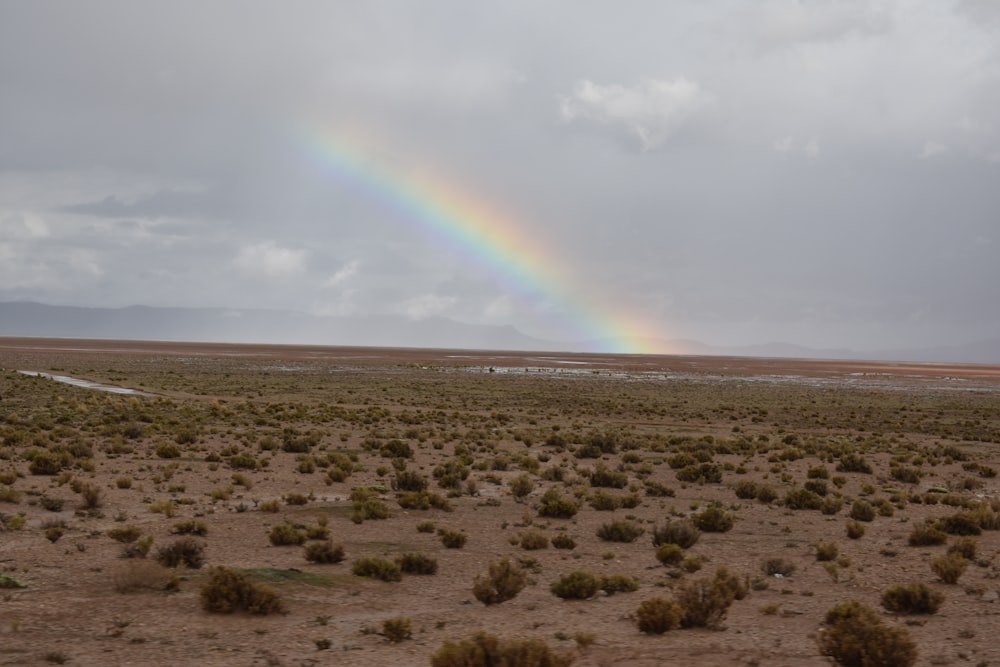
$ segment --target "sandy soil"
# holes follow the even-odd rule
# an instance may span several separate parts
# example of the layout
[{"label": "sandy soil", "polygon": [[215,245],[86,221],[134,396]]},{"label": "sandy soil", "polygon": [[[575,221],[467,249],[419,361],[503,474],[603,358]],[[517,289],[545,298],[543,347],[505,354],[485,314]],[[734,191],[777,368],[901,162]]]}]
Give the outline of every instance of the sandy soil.
[{"label": "sandy soil", "polygon": [[[0,504],[0,516],[25,516],[23,529],[0,531],[0,570],[25,586],[0,590],[0,664],[145,665],[426,665],[445,640],[465,639],[481,628],[502,637],[537,637],[576,656],[575,665],[827,665],[814,642],[827,609],[853,598],[879,609],[888,624],[907,629],[918,645],[920,665],[999,665],[995,636],[1000,612],[1000,531],[979,535],[976,558],[956,586],[937,581],[928,564],[948,546],[908,547],[914,525],[959,511],[951,505],[905,502],[939,487],[970,504],[1000,496],[1000,482],[985,472],[1000,465],[995,436],[1000,433],[1000,366],[769,359],[242,345],[0,338],[1,473],[15,471],[19,500]],[[733,604],[721,629],[685,629],[651,637],[638,632],[633,616],[639,603],[724,565],[758,583],[748,597]],[[106,531],[130,524],[155,537],[150,557],[175,538],[170,529],[185,518],[206,522],[204,569],[180,569],[180,591],[119,593],[114,586],[135,564]],[[473,451],[475,492],[450,498],[453,511],[400,509],[391,490],[391,460],[365,448],[370,438],[404,440],[414,448],[408,467],[429,477],[463,445]],[[208,614],[199,606],[199,589],[215,564],[253,570],[280,592],[287,613],[267,616]],[[657,563],[649,533],[668,518],[690,515],[717,501],[737,518],[729,533],[705,533],[690,552],[704,558],[703,571],[686,575]],[[742,478],[773,485],[782,497],[818,466],[843,479],[844,509],[833,515],[737,498],[731,486]],[[683,484],[665,460],[679,448],[647,449],[658,438],[689,442],[705,436],[721,441],[769,442],[754,453],[715,453],[713,460],[727,468],[721,484]],[[327,484],[324,468],[303,474],[297,453],[260,450],[261,438],[288,428],[320,434],[311,454],[355,453],[364,470]],[[348,557],[339,565],[307,563],[301,547],[270,545],[267,532],[282,521],[314,526],[321,516]],[[502,555],[527,560],[533,583],[511,601],[485,607],[472,596],[472,580]],[[548,588],[560,576],[577,569],[636,577],[639,590],[580,601],[561,601]],[[72,430],[93,449],[92,462],[59,477],[30,474],[25,451],[58,441]],[[439,561],[439,573],[387,583],[351,575],[352,563],[365,556],[393,558],[404,552],[426,553]],[[569,447],[545,445],[544,433],[582,434],[614,428],[643,442],[626,461],[624,449],[598,460],[576,458]],[[587,475],[599,462],[626,473],[642,504],[609,512],[590,508]],[[923,581],[946,596],[939,613],[906,617],[881,611],[879,597],[890,585]],[[860,540],[847,539],[844,529],[852,500],[902,497],[891,516],[877,516]],[[536,488],[524,501],[512,498],[508,486],[525,454],[567,474],[562,483],[536,478]],[[150,397],[115,396],[12,373],[17,370],[52,371],[148,392]],[[392,518],[352,523],[349,495],[356,486],[378,486]],[[234,470],[208,456],[234,447],[270,459],[246,488],[232,481]],[[581,497],[581,511],[570,520],[538,516],[540,496],[550,487]],[[838,472],[823,443],[857,442],[875,473]],[[570,534],[577,548],[525,551],[512,541],[530,526],[548,535]],[[633,543],[602,542],[595,533],[603,523],[628,517],[647,531]],[[188,426],[198,437],[176,460],[159,458],[154,449]],[[415,530],[425,521],[468,534],[464,549],[446,549],[435,534]],[[411,618],[413,638],[394,644],[379,633],[386,618]],[[834,577],[814,556],[817,541],[837,542],[843,562]],[[98,511],[82,511],[72,479],[99,486],[103,498]],[[760,565],[779,556],[797,567],[787,578],[764,577]],[[889,475],[900,459],[923,472],[919,483],[904,484]],[[260,511],[260,504],[296,493],[310,497],[304,506],[281,503],[278,513]],[[647,481],[668,486],[674,497],[654,497],[643,492]],[[951,444],[969,454],[964,462],[933,455]],[[64,521],[65,533],[52,543],[43,534],[52,521]],[[135,440],[121,435],[143,415],[151,419]],[[150,511],[152,502],[174,500],[173,517]],[[44,510],[43,497],[64,500],[62,511]],[[15,431],[42,435],[42,440],[16,441]],[[594,635],[583,647],[574,638],[581,632]],[[791,448],[802,457],[780,458]],[[621,497],[630,489],[604,489]]]}]

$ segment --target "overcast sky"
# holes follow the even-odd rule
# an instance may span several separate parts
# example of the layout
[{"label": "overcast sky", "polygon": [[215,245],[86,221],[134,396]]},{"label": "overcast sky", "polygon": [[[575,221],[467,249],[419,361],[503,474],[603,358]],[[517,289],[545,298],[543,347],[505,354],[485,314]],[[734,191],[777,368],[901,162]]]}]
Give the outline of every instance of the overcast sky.
[{"label": "overcast sky", "polygon": [[[720,346],[778,341],[869,349],[955,344],[1000,336],[1000,6],[995,0],[714,0],[469,2],[465,0],[333,2],[20,2],[0,0],[0,299],[91,306],[205,306],[283,308],[328,314],[398,313],[415,318],[439,315],[470,323],[511,324],[530,335],[571,340],[589,335],[572,310],[585,306],[594,316],[642,321],[661,338],[692,338]],[[315,160],[320,139],[362,145],[388,182],[425,172],[505,219],[571,286],[569,291],[519,289],[501,262],[442,242],[412,213]]]}]

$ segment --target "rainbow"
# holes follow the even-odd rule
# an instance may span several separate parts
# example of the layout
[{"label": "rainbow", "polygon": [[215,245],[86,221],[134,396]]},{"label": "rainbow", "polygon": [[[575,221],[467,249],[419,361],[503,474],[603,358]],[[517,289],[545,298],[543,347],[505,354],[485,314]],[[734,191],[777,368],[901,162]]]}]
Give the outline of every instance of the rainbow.
[{"label": "rainbow", "polygon": [[338,180],[358,189],[430,235],[438,242],[454,248],[467,259],[490,267],[504,286],[537,303],[551,303],[564,313],[572,332],[583,340],[601,341],[605,352],[643,354],[666,353],[655,328],[640,318],[605,307],[591,299],[561,266],[558,256],[525,232],[523,227],[495,208],[424,172],[412,173],[390,168],[368,157],[372,152],[365,144],[348,140],[344,135],[309,132],[305,143],[309,154],[315,163]]}]

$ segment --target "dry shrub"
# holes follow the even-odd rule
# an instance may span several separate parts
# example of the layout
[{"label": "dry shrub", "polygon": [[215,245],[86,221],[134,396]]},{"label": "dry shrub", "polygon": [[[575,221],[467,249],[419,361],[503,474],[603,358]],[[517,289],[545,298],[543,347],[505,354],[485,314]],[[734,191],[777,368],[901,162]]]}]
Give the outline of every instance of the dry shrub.
[{"label": "dry shrub", "polygon": [[579,510],[579,505],[575,502],[561,496],[557,490],[553,488],[547,491],[543,494],[538,512],[540,516],[552,518],[572,518]]},{"label": "dry shrub", "polygon": [[431,656],[431,667],[567,667],[572,664],[575,658],[571,653],[554,653],[546,643],[538,638],[501,640],[495,636],[480,632],[473,637],[459,642],[446,641],[438,651]]},{"label": "dry shrub", "polygon": [[241,610],[258,615],[263,615],[284,611],[278,595],[268,587],[252,582],[247,576],[235,569],[227,567],[215,567],[200,592],[201,607],[207,612],[220,613],[230,613]]},{"label": "dry shrub", "polygon": [[342,562],[345,556],[344,548],[340,545],[335,545],[329,540],[324,541],[313,542],[306,545],[304,551],[304,555],[307,561],[319,564],[332,564]]},{"label": "dry shrub", "polygon": [[853,539],[859,539],[865,535],[866,530],[863,524],[855,520],[847,521],[846,528],[846,533],[848,538]]},{"label": "dry shrub", "polygon": [[931,560],[930,565],[933,571],[944,583],[951,584],[955,584],[969,565],[969,561],[957,553],[947,553],[947,554],[936,557]]},{"label": "dry shrub", "polygon": [[877,514],[875,507],[867,501],[862,499],[857,499],[852,505],[849,514],[850,518],[857,521],[870,522],[874,520]]},{"label": "dry shrub", "polygon": [[930,588],[921,582],[905,585],[898,585],[889,589],[882,595],[881,602],[884,608],[893,612],[907,614],[932,614],[937,612],[944,599],[944,595]]},{"label": "dry shrub", "polygon": [[655,597],[642,602],[636,612],[636,620],[640,631],[649,634],[660,634],[678,627],[684,614],[683,608],[675,601],[661,597]]},{"label": "dry shrub", "polygon": [[966,559],[971,561],[976,558],[977,546],[977,540],[973,537],[965,536],[967,537],[960,537],[952,544],[948,548],[947,553],[952,554],[956,554]]},{"label": "dry shrub", "polygon": [[654,546],[659,546],[663,544],[675,544],[684,549],[688,549],[694,545],[700,537],[701,532],[690,520],[677,520],[668,522],[662,526],[659,526],[654,529],[652,538]]},{"label": "dry shrub", "polygon": [[459,549],[463,548],[467,540],[467,535],[460,530],[444,529],[442,528],[437,531],[442,544],[447,548],[455,549]]},{"label": "dry shrub", "polygon": [[519,565],[509,559],[504,559],[490,563],[487,574],[476,576],[473,585],[473,593],[477,600],[487,605],[497,604],[514,598],[527,585],[527,576]]},{"label": "dry shrub", "polygon": [[80,490],[81,500],[81,509],[88,510],[96,509],[101,507],[103,503],[103,490],[95,484],[84,484]]},{"label": "dry shrub", "polygon": [[909,667],[915,663],[917,656],[916,646],[904,629],[891,627],[884,623],[875,611],[857,601],[853,600],[837,605],[828,611],[825,618],[826,627],[818,636],[817,641],[821,653],[832,658],[840,665],[847,667]]},{"label": "dry shrub", "polygon": [[272,545],[277,546],[301,545],[306,541],[307,537],[305,533],[297,527],[287,522],[286,523],[278,524],[273,527],[269,534],[269,539]]},{"label": "dry shrub", "polygon": [[624,575],[617,574],[615,575],[609,575],[601,577],[600,582],[600,589],[610,596],[616,593],[625,592],[633,592],[638,589],[639,583],[637,579]]},{"label": "dry shrub", "polygon": [[552,546],[558,549],[573,550],[576,546],[576,542],[571,536],[563,534],[558,534],[551,539]]},{"label": "dry shrub", "polygon": [[658,561],[667,566],[677,566],[683,561],[685,554],[684,550],[678,545],[671,543],[665,543],[656,548],[656,557]]},{"label": "dry shrub", "polygon": [[927,524],[920,526],[915,526],[908,539],[909,546],[934,546],[942,544],[947,540],[947,533],[932,524]]},{"label": "dry shrub", "polygon": [[528,530],[520,535],[520,545],[523,550],[535,550],[544,549],[549,546],[549,540],[547,536],[541,532],[536,530]]},{"label": "dry shrub", "polygon": [[396,559],[397,564],[403,573],[421,575],[432,575],[436,574],[438,567],[437,560],[424,554],[416,553],[405,553]]},{"label": "dry shrub", "polygon": [[712,506],[700,513],[693,516],[692,519],[696,527],[704,532],[724,533],[732,529],[735,521],[733,515],[716,506]]},{"label": "dry shrub", "polygon": [[200,568],[204,563],[204,554],[205,544],[189,537],[185,537],[177,540],[171,544],[160,547],[157,552],[156,559],[160,564],[166,567],[176,567],[183,565],[195,569]]},{"label": "dry shrub", "polygon": [[397,643],[401,642],[412,637],[412,624],[410,618],[402,616],[384,620],[383,625],[383,629],[382,633],[390,642]]},{"label": "dry shrub", "polygon": [[818,542],[815,546],[817,561],[832,561],[836,559],[839,553],[839,546],[834,542]]},{"label": "dry shrub", "polygon": [[762,566],[763,572],[769,576],[780,575],[783,577],[790,576],[796,569],[795,564],[783,558],[773,558],[765,561]]},{"label": "dry shrub", "polygon": [[679,588],[676,594],[676,600],[684,611],[680,626],[687,628],[698,627],[716,628],[720,625],[733,601],[744,598],[748,593],[749,587],[727,568],[720,568],[714,578],[705,578],[684,582]]},{"label": "dry shrub", "polygon": [[402,580],[402,573],[399,565],[389,560],[377,558],[362,558],[355,562],[352,567],[352,573],[357,576],[379,579],[383,581],[392,582],[397,582]]},{"label": "dry shrub", "polygon": [[134,542],[141,536],[142,532],[138,526],[131,525],[113,528],[108,530],[107,535],[116,541],[126,544]]},{"label": "dry shrub", "polygon": [[175,523],[171,530],[172,533],[180,535],[189,535],[206,536],[208,531],[207,524],[203,521],[190,519]]},{"label": "dry shrub", "polygon": [[581,570],[577,570],[562,577],[551,585],[550,589],[553,594],[564,599],[587,599],[593,597],[601,587],[601,578],[593,573]]},{"label": "dry shrub", "polygon": [[179,589],[179,579],[171,570],[153,562],[142,560],[133,560],[125,563],[116,568],[112,575],[112,579],[115,590],[120,593],[126,593],[143,590],[171,591]]},{"label": "dry shrub", "polygon": [[644,530],[639,526],[629,521],[624,520],[620,520],[601,525],[596,532],[597,536],[602,540],[611,542],[630,543],[643,534]]}]

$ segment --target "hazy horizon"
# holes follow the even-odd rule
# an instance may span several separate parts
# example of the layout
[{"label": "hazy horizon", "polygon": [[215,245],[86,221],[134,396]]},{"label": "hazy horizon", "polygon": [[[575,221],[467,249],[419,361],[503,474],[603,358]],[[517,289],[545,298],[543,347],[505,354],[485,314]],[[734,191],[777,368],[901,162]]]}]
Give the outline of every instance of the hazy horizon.
[{"label": "hazy horizon", "polygon": [[622,340],[618,351],[642,351],[643,340],[693,340],[723,348],[785,342],[813,349],[896,350],[948,347],[1000,339],[1000,262],[996,261],[1000,210],[1000,4],[986,0],[642,1],[619,7],[566,2],[477,5],[452,0],[347,2],[95,2],[4,3],[0,8],[0,264],[0,302],[22,301],[104,308],[129,306],[290,310],[351,318],[400,316],[418,331],[434,315],[474,326],[513,327],[528,337],[551,341]]}]

